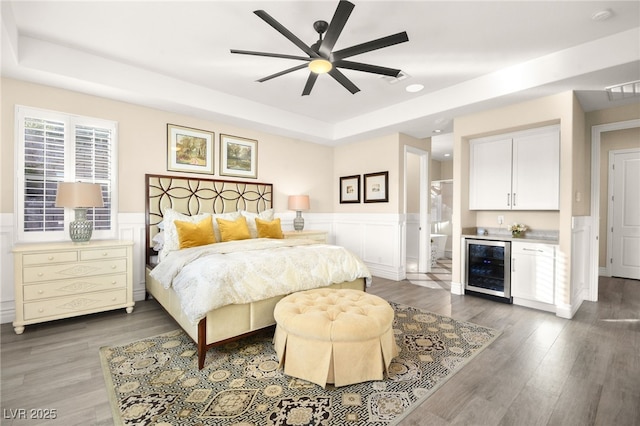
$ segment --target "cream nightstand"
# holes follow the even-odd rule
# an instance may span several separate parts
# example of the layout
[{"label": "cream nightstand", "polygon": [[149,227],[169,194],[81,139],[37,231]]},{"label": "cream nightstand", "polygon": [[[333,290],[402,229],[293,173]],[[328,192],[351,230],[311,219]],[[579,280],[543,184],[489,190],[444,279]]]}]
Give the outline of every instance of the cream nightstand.
[{"label": "cream nightstand", "polygon": [[317,241],[324,244],[328,243],[328,233],[325,231],[304,230],[300,231],[283,231],[284,237],[286,239],[309,239]]},{"label": "cream nightstand", "polygon": [[14,256],[15,303],[16,317],[13,325],[16,333],[21,335],[26,325],[126,307],[127,314],[133,312],[132,251],[133,242],[117,240],[95,240],[85,244],[76,244],[69,242],[16,245],[13,250]]}]

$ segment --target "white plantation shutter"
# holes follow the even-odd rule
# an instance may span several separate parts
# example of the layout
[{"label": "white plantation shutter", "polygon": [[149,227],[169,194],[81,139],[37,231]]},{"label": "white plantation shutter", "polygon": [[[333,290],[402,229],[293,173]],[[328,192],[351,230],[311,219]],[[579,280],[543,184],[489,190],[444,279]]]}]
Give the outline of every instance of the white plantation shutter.
[{"label": "white plantation shutter", "polygon": [[102,208],[88,209],[87,217],[94,222],[93,238],[107,238],[115,236],[115,221],[117,208],[114,204],[117,172],[116,150],[117,126],[115,122],[17,106],[16,111],[17,122],[16,191],[16,218],[19,241],[64,240],[68,238],[68,223],[74,219],[74,210],[54,207],[58,182],[76,181],[97,183],[101,185],[104,204]]}]

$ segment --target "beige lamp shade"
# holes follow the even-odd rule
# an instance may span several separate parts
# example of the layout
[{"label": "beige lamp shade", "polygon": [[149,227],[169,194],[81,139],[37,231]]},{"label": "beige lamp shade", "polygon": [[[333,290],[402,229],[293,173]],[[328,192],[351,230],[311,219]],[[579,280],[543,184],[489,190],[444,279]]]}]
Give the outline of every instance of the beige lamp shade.
[{"label": "beige lamp shade", "polygon": [[102,207],[104,206],[100,184],[80,182],[59,182],[56,197],[56,207],[81,208]]},{"label": "beige lamp shade", "polygon": [[310,206],[309,197],[308,195],[296,195],[288,197],[288,209],[295,211],[304,211],[309,210]]}]

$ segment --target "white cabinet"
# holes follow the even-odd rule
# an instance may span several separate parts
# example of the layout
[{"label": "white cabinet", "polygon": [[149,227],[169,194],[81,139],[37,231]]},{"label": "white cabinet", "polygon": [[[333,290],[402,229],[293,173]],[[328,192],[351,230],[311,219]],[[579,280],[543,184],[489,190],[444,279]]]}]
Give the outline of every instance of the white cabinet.
[{"label": "white cabinet", "polygon": [[560,172],[560,138],[558,125],[511,134],[470,140],[470,195],[469,204],[471,210],[559,210]]},{"label": "white cabinet", "polygon": [[[544,308],[544,306],[527,303],[528,302],[539,302],[544,304],[553,305],[555,300],[555,256],[556,246],[551,244],[530,243],[513,241],[511,248],[511,293],[514,299],[514,303],[539,308]],[[554,310],[549,305],[547,310]]]},{"label": "white cabinet", "polygon": [[133,311],[132,249],[133,241],[107,240],[95,240],[85,244],[75,244],[70,242],[15,245],[13,251],[14,257],[15,301],[16,318],[13,324],[16,333],[21,335],[26,325],[120,308],[125,308],[128,314]]}]

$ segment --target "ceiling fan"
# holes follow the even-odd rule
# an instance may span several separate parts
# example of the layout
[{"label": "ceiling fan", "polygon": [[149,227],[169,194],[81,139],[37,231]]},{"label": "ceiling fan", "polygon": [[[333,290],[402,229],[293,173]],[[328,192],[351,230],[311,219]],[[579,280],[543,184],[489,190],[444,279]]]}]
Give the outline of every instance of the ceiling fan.
[{"label": "ceiling fan", "polygon": [[318,40],[310,46],[306,44],[262,9],[253,12],[303,51],[308,57],[284,54],[231,49],[231,53],[290,59],[305,61],[306,63],[290,68],[257,80],[259,82],[264,82],[291,72],[306,68],[310,68],[310,73],[302,93],[303,97],[310,94],[319,74],[327,73],[353,94],[361,90],[343,74],[338,68],[348,69],[388,76],[397,77],[402,70],[344,60],[350,57],[408,41],[407,32],[402,32],[363,43],[336,51],[332,51],[355,5],[348,1],[340,0],[330,24],[321,20],[315,22],[313,26],[319,36]]}]

